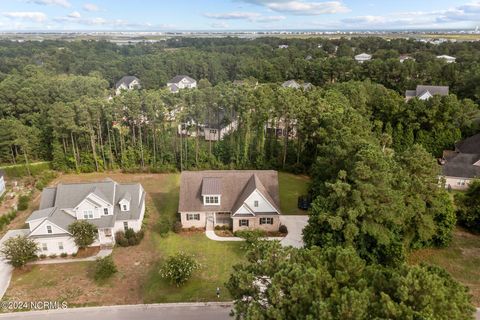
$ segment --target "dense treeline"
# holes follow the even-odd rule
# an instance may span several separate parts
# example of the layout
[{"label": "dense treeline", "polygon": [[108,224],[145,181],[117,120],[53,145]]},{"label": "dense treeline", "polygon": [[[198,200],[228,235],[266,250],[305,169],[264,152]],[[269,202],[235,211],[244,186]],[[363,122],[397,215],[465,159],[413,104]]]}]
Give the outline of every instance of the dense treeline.
[{"label": "dense treeline", "polygon": [[[253,76],[261,82],[278,82],[293,78],[311,82],[319,86],[335,82],[370,79],[400,93],[419,84],[450,85],[452,92],[463,98],[468,97],[478,102],[480,98],[480,58],[478,54],[479,42],[448,42],[437,45],[399,38],[390,40],[372,37],[345,39],[283,39],[275,38],[243,39],[233,38],[209,39],[175,38],[153,44],[141,44],[133,46],[118,46],[110,42],[78,41],[71,42],[51,41],[18,43],[7,41],[0,41],[0,79],[4,78],[14,70],[22,70],[26,64],[40,65],[59,74],[66,73],[86,76],[93,72],[98,72],[112,85],[125,74],[137,75],[141,80],[145,88],[154,89],[164,86],[168,79],[178,74],[187,74],[197,79],[207,78],[214,85]],[[352,59],[353,55],[363,52],[373,54],[374,60],[359,65]],[[457,64],[448,64],[434,57],[444,54],[457,56]],[[417,60],[410,60],[400,63],[399,54],[409,54]],[[279,49],[278,44],[289,44],[289,49]]]}]

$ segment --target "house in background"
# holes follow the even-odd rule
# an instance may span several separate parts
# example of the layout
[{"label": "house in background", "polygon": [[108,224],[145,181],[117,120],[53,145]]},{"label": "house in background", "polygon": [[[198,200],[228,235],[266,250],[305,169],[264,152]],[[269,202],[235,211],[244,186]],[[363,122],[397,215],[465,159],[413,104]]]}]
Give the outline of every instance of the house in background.
[{"label": "house in background", "polygon": [[451,56],[445,55],[439,55],[441,56],[437,56],[437,59],[441,59],[443,60],[447,63],[454,63],[456,62],[456,58]]},{"label": "house in background", "polygon": [[2,170],[0,170],[0,198],[6,191],[5,174],[6,173]]},{"label": "house in background", "polygon": [[442,176],[445,180],[445,187],[453,189],[462,190],[467,189],[470,182],[476,178],[480,178],[480,134],[477,134],[455,144],[455,151],[445,151],[441,161],[442,167]]},{"label": "house in background", "polygon": [[308,82],[307,83],[303,83],[301,84],[294,80],[289,80],[282,83],[282,87],[287,88],[298,89],[302,89],[307,90],[312,88],[312,84]]},{"label": "house in background", "polygon": [[268,231],[278,231],[280,224],[278,173],[272,170],[220,170],[216,171],[185,171],[181,172],[179,207],[179,211],[183,228],[205,228],[210,231],[216,226],[231,226],[234,231],[246,229],[262,229]]},{"label": "house in background", "polygon": [[417,85],[416,90],[406,90],[405,99],[407,101],[413,98],[417,98],[421,100],[427,100],[431,98],[435,95],[446,96],[448,96],[449,92],[449,87],[447,86],[435,86]]},{"label": "house in background", "polygon": [[285,44],[282,44],[277,47],[280,49],[287,49],[289,46]]},{"label": "house in background", "polygon": [[71,254],[77,252],[78,248],[67,228],[76,220],[86,220],[98,228],[97,240],[91,246],[113,246],[115,242],[114,234],[118,231],[124,231],[130,228],[138,232],[141,228],[145,210],[145,192],[141,184],[119,184],[109,178],[103,181],[91,183],[60,184],[52,188],[46,188],[42,191],[39,209],[33,212],[26,221],[29,226],[27,237],[31,238],[38,244],[41,254],[47,255],[64,253]]},{"label": "house in background", "polygon": [[287,124],[287,120],[283,117],[278,118],[272,118],[268,120],[265,126],[265,131],[268,136],[274,136],[278,138],[288,136],[289,140],[295,138],[297,133],[297,119],[290,119]]},{"label": "house in background", "polygon": [[133,76],[123,76],[115,85],[115,91],[116,95],[118,95],[124,90],[128,91],[141,88],[140,80],[137,77]]},{"label": "house in background", "polygon": [[231,117],[226,115],[226,113],[222,110],[217,116],[215,120],[210,121],[206,123],[203,129],[204,137],[206,141],[216,141],[223,140],[224,136],[235,131],[238,126],[238,121],[236,116]]},{"label": "house in background", "polygon": [[364,63],[366,61],[370,61],[372,59],[372,55],[366,53],[362,53],[354,56],[355,60],[360,63]]},{"label": "house in background", "polygon": [[188,76],[184,75],[178,75],[168,81],[167,84],[168,89],[173,93],[175,93],[182,89],[189,89],[196,88],[197,86],[197,81],[194,79]]},{"label": "house in background", "polygon": [[408,60],[415,61],[415,59],[409,55],[400,55],[399,59],[400,63],[402,63]]}]

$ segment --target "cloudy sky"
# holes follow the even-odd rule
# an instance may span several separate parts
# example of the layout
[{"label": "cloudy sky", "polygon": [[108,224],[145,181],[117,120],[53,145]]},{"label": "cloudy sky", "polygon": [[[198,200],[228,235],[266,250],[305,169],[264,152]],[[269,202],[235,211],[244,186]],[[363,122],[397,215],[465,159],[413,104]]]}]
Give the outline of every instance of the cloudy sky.
[{"label": "cloudy sky", "polygon": [[384,29],[473,28],[480,24],[480,0],[463,1],[459,0],[361,0],[243,0],[132,0],[0,0],[0,30],[161,30],[212,30],[267,29]]}]

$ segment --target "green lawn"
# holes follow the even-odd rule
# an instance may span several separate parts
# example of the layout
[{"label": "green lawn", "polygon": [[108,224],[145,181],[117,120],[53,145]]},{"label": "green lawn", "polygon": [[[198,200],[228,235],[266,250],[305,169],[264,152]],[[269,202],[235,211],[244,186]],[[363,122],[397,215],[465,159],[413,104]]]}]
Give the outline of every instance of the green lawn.
[{"label": "green lawn", "polygon": [[[171,234],[165,238],[158,236],[154,237],[158,249],[163,257],[167,257],[181,251],[185,252],[194,256],[197,261],[201,264],[201,268],[195,272],[193,277],[185,284],[178,288],[159,276],[158,271],[163,259],[161,259],[150,271],[144,289],[144,303],[172,302],[209,301],[223,300],[221,301],[227,301],[231,299],[224,285],[228,279],[233,265],[241,262],[245,253],[241,248],[241,244],[237,242],[217,242],[210,240],[202,233]],[[216,293],[217,286],[221,288],[221,298],[217,300]]]},{"label": "green lawn", "polygon": [[283,172],[279,172],[279,182],[280,202],[280,206],[283,214],[290,215],[303,215],[308,213],[303,210],[297,209],[298,197],[301,195],[306,195],[308,191],[308,186],[311,180],[307,177]]},{"label": "green lawn", "polygon": [[[228,279],[231,272],[232,266],[242,261],[245,253],[241,248],[241,243],[233,242],[217,242],[207,239],[203,232],[185,232],[180,234],[170,233],[166,237],[162,237],[154,231],[151,240],[155,249],[160,257],[158,261],[149,269],[143,288],[143,299],[145,303],[203,301],[217,301],[216,288],[221,287],[221,300],[231,300],[224,284]],[[195,272],[193,277],[181,287],[177,287],[159,276],[158,271],[163,259],[180,251],[182,251],[195,256],[196,260],[201,264],[201,268]],[[160,216],[167,215],[170,220],[175,218],[178,206],[179,180],[179,175],[171,175],[161,188],[163,192],[157,193],[151,191],[154,209]]]},{"label": "green lawn", "polygon": [[409,263],[416,264],[421,262],[442,267],[448,271],[454,278],[470,288],[470,291],[473,296],[473,302],[478,308],[480,305],[480,236],[471,234],[458,228],[455,232],[453,240],[450,246],[446,248],[438,249],[431,248],[418,250],[409,255]]}]

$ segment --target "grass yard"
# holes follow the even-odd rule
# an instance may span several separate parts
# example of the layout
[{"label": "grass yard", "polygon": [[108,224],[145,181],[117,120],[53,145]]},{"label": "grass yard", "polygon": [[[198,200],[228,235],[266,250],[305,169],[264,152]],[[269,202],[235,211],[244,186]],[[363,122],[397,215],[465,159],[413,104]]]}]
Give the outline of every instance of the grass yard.
[{"label": "grass yard", "polygon": [[[228,279],[232,265],[242,261],[244,254],[240,243],[224,243],[211,241],[205,237],[203,233],[189,233],[177,234],[171,233],[162,239],[157,231],[161,215],[167,215],[170,222],[175,220],[178,203],[179,174],[133,174],[111,173],[94,173],[78,175],[62,175],[55,182],[97,181],[109,177],[119,182],[138,182],[142,184],[147,193],[147,211],[145,217],[145,239],[137,246],[124,248],[118,247],[112,253],[118,272],[105,283],[99,284],[92,279],[92,270],[94,262],[82,262],[65,264],[28,266],[23,270],[15,270],[9,287],[3,300],[29,301],[38,300],[66,301],[70,306],[130,304],[162,302],[205,301],[216,301],[216,286],[221,288],[221,300],[230,300],[223,285]],[[179,251],[184,251],[195,255],[197,260],[202,266],[184,286],[178,288],[159,277],[158,270],[163,259]]]},{"label": "grass yard", "polygon": [[303,215],[307,214],[307,211],[302,210],[297,207],[298,199],[299,196],[307,194],[310,180],[307,176],[296,175],[288,173],[283,172],[279,172],[279,182],[280,204],[281,209],[283,214],[288,215]]},{"label": "grass yard", "polygon": [[452,243],[448,248],[438,249],[431,248],[418,250],[412,253],[409,257],[409,263],[413,264],[424,263],[440,266],[447,270],[454,278],[470,288],[470,291],[473,297],[473,304],[480,308],[480,235],[475,235],[457,228]]}]

